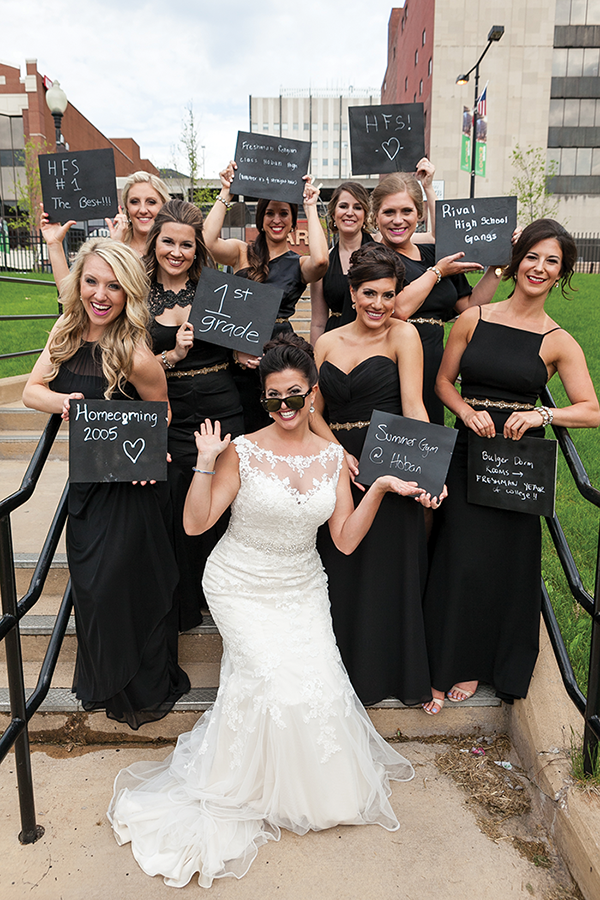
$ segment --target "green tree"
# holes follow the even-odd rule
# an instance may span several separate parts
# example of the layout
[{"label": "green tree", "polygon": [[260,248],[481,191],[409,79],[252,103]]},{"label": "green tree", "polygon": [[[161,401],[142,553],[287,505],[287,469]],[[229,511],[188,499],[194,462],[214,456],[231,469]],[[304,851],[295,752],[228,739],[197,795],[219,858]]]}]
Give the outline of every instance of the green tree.
[{"label": "green tree", "polygon": [[20,180],[18,187],[19,214],[17,223],[17,227],[25,227],[30,233],[38,226],[40,218],[40,204],[42,200],[38,155],[51,152],[51,148],[43,138],[34,139],[30,138],[24,143],[24,158],[25,180]]},{"label": "green tree", "polygon": [[558,165],[555,160],[547,161],[545,148],[531,147],[523,151],[517,143],[511,154],[511,162],[516,172],[513,178],[511,187],[518,200],[519,206],[519,220],[521,224],[526,225],[540,218],[552,218],[556,217],[559,205],[549,187],[551,179],[558,173]]},{"label": "green tree", "polygon": [[200,178],[199,167],[198,136],[192,102],[186,108],[186,114],[184,118],[180,144],[186,159],[189,171],[189,200],[200,208],[212,206],[219,192],[206,186]]}]

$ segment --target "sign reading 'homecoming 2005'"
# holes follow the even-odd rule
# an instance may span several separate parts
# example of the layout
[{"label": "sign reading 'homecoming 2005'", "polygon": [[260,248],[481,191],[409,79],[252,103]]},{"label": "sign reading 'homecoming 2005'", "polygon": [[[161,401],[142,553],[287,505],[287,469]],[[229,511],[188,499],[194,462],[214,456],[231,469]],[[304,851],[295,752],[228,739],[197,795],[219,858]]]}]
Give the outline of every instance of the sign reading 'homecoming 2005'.
[{"label": "sign reading 'homecoming 2005'", "polygon": [[557,457],[557,441],[525,436],[516,442],[498,435],[491,439],[481,437],[470,431],[468,451],[468,477],[467,498],[469,503],[546,516],[553,516],[554,510]]},{"label": "sign reading 'homecoming 2005'", "polygon": [[353,175],[385,174],[398,171],[414,172],[417,162],[425,155],[423,103],[348,107]]},{"label": "sign reading 'homecoming 2005'", "polygon": [[365,440],[359,464],[359,480],[361,484],[370,485],[381,475],[394,475],[405,481],[414,481],[432,496],[439,496],[443,489],[458,431],[453,429],[381,411],[374,409]]},{"label": "sign reading 'homecoming 2005'", "polygon": [[201,274],[188,321],[194,326],[196,338],[225,347],[245,352],[257,356],[262,355],[263,344],[270,339],[284,291],[273,285],[260,283],[205,267]]},{"label": "sign reading 'homecoming 2005'", "polygon": [[75,399],[70,402],[69,425],[69,482],[96,482],[167,481],[167,415],[168,407],[166,402],[135,401],[120,401]]},{"label": "sign reading 'homecoming 2005'", "polygon": [[517,197],[498,197],[445,201],[436,201],[436,258],[439,259],[463,251],[466,261],[479,263],[484,266],[502,266],[509,262],[511,255],[511,238],[517,223]]},{"label": "sign reading 'homecoming 2005'", "polygon": [[114,157],[112,149],[101,149],[76,152],[63,152],[39,156],[39,166],[44,209],[52,222],[64,223],[72,219],[85,220],[115,216],[118,210]]},{"label": "sign reading 'homecoming 2005'", "polygon": [[310,159],[311,143],[304,141],[299,141],[257,133],[238,132],[235,159],[237,167],[231,187],[232,193],[298,204],[302,203],[304,187],[303,176],[307,174]]}]

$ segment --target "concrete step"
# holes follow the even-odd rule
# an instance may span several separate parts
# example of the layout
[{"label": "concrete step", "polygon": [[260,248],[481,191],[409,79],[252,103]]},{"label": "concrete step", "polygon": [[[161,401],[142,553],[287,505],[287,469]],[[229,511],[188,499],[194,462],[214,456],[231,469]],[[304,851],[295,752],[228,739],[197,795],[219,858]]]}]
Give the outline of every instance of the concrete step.
[{"label": "concrete step", "polygon": [[[52,563],[46,580],[44,592],[34,609],[36,615],[56,615],[69,579],[69,573],[66,553],[57,553]],[[19,599],[27,592],[39,555],[30,553],[15,553],[15,569],[17,594]]]},{"label": "concrete step", "polygon": [[[29,461],[34,453],[40,437],[40,433],[35,431],[11,430],[5,430],[0,433],[0,460],[16,459]],[[50,451],[48,460],[68,460],[69,442],[68,433],[59,432]]]},{"label": "concrete step", "polygon": [[[8,431],[34,431],[39,435],[44,429],[49,419],[49,414],[26,408],[22,406],[6,406],[0,407],[0,433]],[[68,434],[68,422],[62,422],[60,432]]]}]

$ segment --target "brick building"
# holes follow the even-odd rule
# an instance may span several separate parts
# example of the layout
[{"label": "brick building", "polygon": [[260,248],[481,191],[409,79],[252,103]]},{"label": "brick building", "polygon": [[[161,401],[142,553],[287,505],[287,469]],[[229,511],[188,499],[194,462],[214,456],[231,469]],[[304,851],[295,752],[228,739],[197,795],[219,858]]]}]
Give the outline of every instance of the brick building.
[{"label": "brick building", "polygon": [[[0,215],[4,217],[12,215],[18,205],[19,195],[19,182],[25,181],[24,150],[26,142],[31,139],[37,143],[43,152],[55,152],[55,123],[44,99],[53,80],[37,71],[37,60],[26,60],[26,73],[23,77],[19,68],[0,63]],[[119,187],[127,176],[138,169],[159,175],[158,170],[149,160],[141,158],[139,145],[131,138],[108,138],[97,128],[70,102],[62,119],[62,130],[67,148],[78,151],[82,150],[111,148],[114,154],[117,183]]]}]

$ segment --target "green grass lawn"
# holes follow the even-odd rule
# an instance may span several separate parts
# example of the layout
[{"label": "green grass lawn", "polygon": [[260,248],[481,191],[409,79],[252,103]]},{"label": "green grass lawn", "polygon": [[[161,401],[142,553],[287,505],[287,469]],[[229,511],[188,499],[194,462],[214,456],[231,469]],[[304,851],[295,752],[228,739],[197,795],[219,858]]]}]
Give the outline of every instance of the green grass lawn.
[{"label": "green grass lawn", "polygon": [[[49,282],[48,287],[28,284],[21,285],[14,283],[0,281],[0,315],[58,313],[57,292],[51,274],[32,273],[21,277],[29,277]],[[43,348],[46,342],[48,334],[53,324],[52,319],[32,321],[25,320],[0,322],[0,354],[16,352],[23,350]],[[30,372],[38,356],[32,355],[0,361],[0,377],[23,374]],[[12,273],[0,273],[18,277]]]},{"label": "green grass lawn", "polygon": [[[554,290],[546,304],[547,313],[562,327],[574,336],[584,350],[591,376],[597,391],[600,389],[600,275],[575,275],[573,281],[576,288],[570,300],[565,300],[559,290]],[[559,451],[557,484],[556,511],[587,590],[593,595],[599,529],[600,511],[581,497],[574,483],[563,457]],[[552,541],[544,523],[542,571],[580,688],[586,694],[587,688],[591,619],[572,598]],[[593,429],[572,429],[570,433],[593,485],[600,488],[600,433]],[[557,406],[567,405],[568,401],[559,378],[556,374],[548,384]],[[507,282],[497,291],[496,300],[504,299],[511,290]],[[547,437],[553,437],[552,430],[547,428]]]}]

